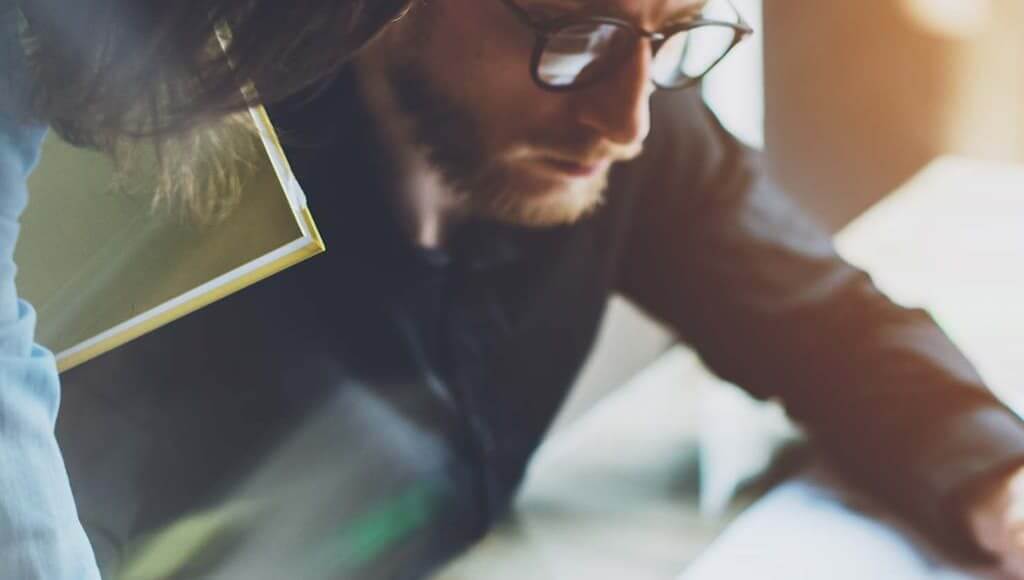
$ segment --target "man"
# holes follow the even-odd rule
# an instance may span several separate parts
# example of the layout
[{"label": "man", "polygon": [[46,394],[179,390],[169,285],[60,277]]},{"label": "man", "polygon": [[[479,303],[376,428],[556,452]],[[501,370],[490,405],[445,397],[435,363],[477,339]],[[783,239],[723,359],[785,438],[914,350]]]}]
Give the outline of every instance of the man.
[{"label": "man", "polygon": [[[506,511],[528,463],[586,356],[610,295],[621,293],[676,330],[716,372],[761,397],[778,397],[850,477],[894,505],[938,538],[993,556],[1023,579],[1024,427],[984,389],[976,373],[923,312],[898,308],[878,293],[865,275],[839,260],[826,237],[759,172],[756,156],[727,134],[706,109],[693,86],[748,30],[728,2],[685,0],[434,0],[415,4],[328,89],[274,113],[330,250],[326,254],[69,374],[60,435],[84,520],[106,570],[153,564],[167,545],[180,558],[182,528],[217,542],[174,573],[191,578],[202,565],[233,578],[416,577],[425,574],[480,536]],[[187,524],[141,544],[135,540],[175,522],[183,514],[199,514]]]}]

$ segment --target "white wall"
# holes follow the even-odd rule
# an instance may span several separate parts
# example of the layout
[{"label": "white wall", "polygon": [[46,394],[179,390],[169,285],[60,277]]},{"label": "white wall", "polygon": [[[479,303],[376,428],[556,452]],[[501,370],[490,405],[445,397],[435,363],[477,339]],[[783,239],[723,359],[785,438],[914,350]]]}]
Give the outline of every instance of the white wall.
[{"label": "white wall", "polygon": [[749,144],[759,148],[764,147],[764,91],[763,62],[764,32],[762,24],[762,0],[733,0],[733,4],[756,32],[735,48],[733,52],[709,74],[704,84],[704,93],[706,100],[728,129],[738,137]]}]

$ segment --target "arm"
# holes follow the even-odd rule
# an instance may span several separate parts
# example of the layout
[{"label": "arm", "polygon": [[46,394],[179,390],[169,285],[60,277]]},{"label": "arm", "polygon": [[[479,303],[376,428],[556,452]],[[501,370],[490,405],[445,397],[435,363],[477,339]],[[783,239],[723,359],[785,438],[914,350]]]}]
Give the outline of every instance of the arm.
[{"label": "arm", "polygon": [[762,175],[756,154],[742,147],[718,125],[693,92],[672,97],[673,103],[658,103],[651,150],[639,174],[652,176],[638,181],[633,228],[625,248],[620,286],[624,293],[689,339],[713,371],[762,398],[777,398],[852,479],[894,504],[926,529],[971,549],[964,511],[957,501],[963,489],[1024,462],[1024,426],[986,390],[977,374],[924,311],[899,308],[876,290],[868,276],[839,259],[828,236]]},{"label": "arm", "polygon": [[[11,106],[13,90],[12,81],[18,74],[8,57],[10,52],[0,53],[0,152],[0,578],[25,580],[42,579],[91,579],[99,576],[89,543],[79,522],[64,466],[54,435],[54,426],[59,400],[59,382],[53,355],[33,343],[35,314],[30,305],[17,298],[13,255],[18,233],[18,218],[27,201],[26,178],[36,160],[44,128],[17,120]],[[0,47],[9,50],[13,20],[5,4],[0,7]]]}]

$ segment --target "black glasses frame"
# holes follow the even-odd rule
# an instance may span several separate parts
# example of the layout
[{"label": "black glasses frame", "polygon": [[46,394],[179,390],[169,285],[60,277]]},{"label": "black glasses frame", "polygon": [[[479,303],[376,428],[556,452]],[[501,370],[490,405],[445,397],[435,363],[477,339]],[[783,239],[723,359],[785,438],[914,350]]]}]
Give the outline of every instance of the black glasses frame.
[{"label": "black glasses frame", "polygon": [[729,47],[699,77],[687,77],[688,81],[680,85],[663,85],[651,78],[656,87],[663,90],[682,90],[696,85],[709,72],[716,66],[745,38],[754,32],[738,10],[733,9],[738,17],[736,22],[700,18],[656,31],[650,31],[627,20],[609,16],[593,14],[576,14],[540,21],[531,16],[527,10],[520,6],[513,0],[498,0],[504,5],[535,34],[535,42],[531,59],[531,78],[542,89],[554,92],[568,92],[584,89],[601,81],[615,68],[611,65],[602,73],[585,81],[577,82],[564,86],[552,85],[540,78],[540,63],[550,39],[567,28],[584,24],[607,24],[620,27],[630,31],[638,38],[651,40],[652,48],[652,55],[656,55],[664,42],[673,35],[686,31],[708,26],[728,27],[734,31],[734,38]]}]

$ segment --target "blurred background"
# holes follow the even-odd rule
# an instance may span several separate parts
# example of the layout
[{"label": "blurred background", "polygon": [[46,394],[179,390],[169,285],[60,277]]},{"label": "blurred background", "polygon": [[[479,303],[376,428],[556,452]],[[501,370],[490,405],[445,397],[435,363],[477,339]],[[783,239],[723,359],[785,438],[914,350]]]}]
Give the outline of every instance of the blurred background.
[{"label": "blurred background", "polygon": [[[1024,157],[1021,135],[1024,124],[1024,33],[1024,3],[1017,0],[861,0],[857,2],[809,0],[768,1],[763,3],[764,135],[766,150],[775,176],[809,208],[834,228],[847,222],[938,155],[950,152],[991,159],[1016,160]],[[743,5],[761,4],[760,0],[740,0]],[[748,76],[738,70],[727,73]]]}]

